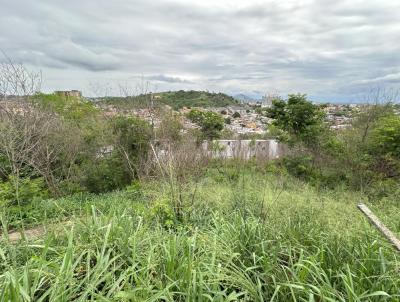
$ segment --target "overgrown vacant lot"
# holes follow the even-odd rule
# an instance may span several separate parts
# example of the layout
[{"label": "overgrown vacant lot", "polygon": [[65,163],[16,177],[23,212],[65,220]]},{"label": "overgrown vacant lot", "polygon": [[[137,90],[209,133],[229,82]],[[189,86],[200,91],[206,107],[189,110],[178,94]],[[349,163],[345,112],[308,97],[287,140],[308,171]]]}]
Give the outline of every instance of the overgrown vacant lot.
[{"label": "overgrown vacant lot", "polygon": [[[99,195],[81,195],[55,200],[48,200],[24,209],[22,219],[18,211],[4,210],[2,216],[3,230],[47,224],[47,233],[37,237],[10,243],[4,235],[0,243],[0,301],[254,301],[400,301],[400,263],[396,252],[370,225],[355,207],[358,202],[366,199],[360,194],[347,191],[319,191],[278,172],[269,172],[251,167],[240,169],[219,167],[209,169],[205,175],[182,184],[169,183],[158,180],[133,185],[125,191]],[[398,200],[388,200],[368,204],[387,226],[400,236],[399,210]]]}]

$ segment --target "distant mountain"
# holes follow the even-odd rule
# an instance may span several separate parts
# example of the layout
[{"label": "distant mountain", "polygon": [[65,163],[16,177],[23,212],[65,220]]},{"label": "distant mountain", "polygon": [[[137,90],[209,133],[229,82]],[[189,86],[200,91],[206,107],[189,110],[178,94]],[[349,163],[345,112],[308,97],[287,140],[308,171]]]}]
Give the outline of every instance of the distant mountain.
[{"label": "distant mountain", "polygon": [[248,95],[244,94],[240,93],[242,94],[237,94],[232,97],[242,103],[247,103],[256,101],[257,99]]}]

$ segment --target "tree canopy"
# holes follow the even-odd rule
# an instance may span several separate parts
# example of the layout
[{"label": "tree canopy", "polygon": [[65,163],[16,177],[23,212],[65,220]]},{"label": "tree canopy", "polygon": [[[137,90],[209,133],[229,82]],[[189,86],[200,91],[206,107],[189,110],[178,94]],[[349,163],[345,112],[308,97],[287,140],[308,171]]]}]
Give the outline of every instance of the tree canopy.
[{"label": "tree canopy", "polygon": [[285,131],[294,137],[301,140],[308,142],[314,138],[321,129],[325,115],[319,106],[313,104],[307,100],[306,95],[300,94],[290,94],[287,101],[280,99],[276,99],[272,101],[272,107],[266,110],[267,117],[274,119],[273,125],[282,130]]},{"label": "tree canopy", "polygon": [[196,109],[192,109],[186,116],[193,122],[197,124],[201,127],[202,133],[205,139],[216,139],[220,137],[220,133],[224,127],[224,120],[221,115],[213,112],[205,111],[201,111]]}]

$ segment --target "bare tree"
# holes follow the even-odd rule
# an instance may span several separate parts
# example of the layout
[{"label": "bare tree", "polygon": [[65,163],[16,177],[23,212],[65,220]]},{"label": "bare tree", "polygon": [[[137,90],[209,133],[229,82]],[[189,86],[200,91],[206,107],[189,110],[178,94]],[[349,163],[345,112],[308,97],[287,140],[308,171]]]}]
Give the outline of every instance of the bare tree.
[{"label": "bare tree", "polygon": [[150,159],[149,165],[153,164],[156,171],[168,184],[171,204],[177,218],[181,220],[184,214],[184,210],[194,205],[195,198],[197,191],[197,187],[203,173],[209,162],[209,157],[206,152],[198,147],[193,139],[189,138],[178,141],[165,141],[157,145],[151,144],[152,151],[153,155]]},{"label": "bare tree", "polygon": [[0,164],[0,169],[3,175],[12,175],[12,181],[15,189],[17,201],[19,202],[19,187],[21,174],[26,163],[27,154],[31,152],[38,146],[40,139],[40,134],[36,131],[37,127],[36,119],[30,114],[31,106],[24,99],[40,90],[42,79],[41,72],[34,72],[27,69],[23,64],[15,63],[2,51],[4,59],[0,64],[0,156],[3,160]]},{"label": "bare tree", "polygon": [[387,89],[380,87],[376,87],[370,89],[366,94],[362,96],[361,101],[366,105],[366,109],[360,117],[359,116],[358,122],[362,124],[362,130],[361,143],[365,143],[367,137],[373,123],[386,112],[390,108],[391,104],[399,100],[400,91],[393,89]]},{"label": "bare tree", "polygon": [[44,178],[48,187],[53,194],[57,196],[61,195],[60,187],[60,182],[68,182],[73,176],[72,169],[80,152],[82,152],[83,140],[78,128],[50,112],[40,112],[38,124],[41,126],[36,130],[40,131],[40,142],[33,152],[27,155],[26,162],[36,173]]},{"label": "bare tree", "polygon": [[3,100],[10,96],[24,96],[31,95],[35,93],[40,91],[42,82],[42,76],[41,72],[37,72],[29,70],[21,63],[16,63],[11,60],[4,52],[0,52],[3,54],[4,60],[0,64],[0,95]]},{"label": "bare tree", "polygon": [[11,113],[7,111],[0,111],[0,157],[2,158],[2,162],[0,166],[0,169],[3,175],[11,175],[10,180],[12,181],[15,191],[17,201],[19,202],[19,193],[20,189],[19,186],[21,175],[24,174],[24,168],[27,166],[25,161],[29,153],[33,151],[39,144],[39,140],[35,133],[36,125],[31,123],[27,124],[27,117],[23,115]]}]

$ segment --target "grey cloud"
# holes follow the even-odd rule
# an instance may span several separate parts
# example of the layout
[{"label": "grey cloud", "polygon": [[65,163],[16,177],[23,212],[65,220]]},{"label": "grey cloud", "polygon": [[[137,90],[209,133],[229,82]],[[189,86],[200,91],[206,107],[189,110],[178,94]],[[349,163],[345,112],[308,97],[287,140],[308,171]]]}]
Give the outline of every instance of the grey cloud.
[{"label": "grey cloud", "polygon": [[193,84],[193,82],[187,79],[182,78],[178,77],[169,76],[161,74],[157,75],[149,75],[143,76],[145,75],[137,75],[129,77],[140,81],[146,80],[147,81],[156,82],[175,83],[184,83]]},{"label": "grey cloud", "polygon": [[174,77],[163,75],[154,75],[150,76],[146,76],[145,78],[148,80],[152,81],[156,81],[170,83],[193,83],[192,81],[185,79],[180,78],[178,77]]},{"label": "grey cloud", "polygon": [[353,84],[358,85],[366,85],[380,83],[399,83],[400,85],[400,71],[399,73],[393,74],[387,74],[387,75],[369,79],[358,80],[358,81],[353,82]]},{"label": "grey cloud", "polygon": [[71,85],[70,89],[80,86],[89,79],[129,79],[134,74],[142,74],[144,78],[157,84],[160,89],[206,89],[225,92],[278,90],[281,94],[298,91],[320,96],[326,94],[341,98],[351,97],[354,90],[361,89],[370,84],[397,85],[400,70],[400,3],[396,0],[340,0],[333,2],[329,0],[285,1],[272,0],[260,1],[194,1],[172,0],[161,1],[95,0],[77,1],[45,0],[41,1],[13,0],[3,5],[0,14],[0,47],[12,58],[43,70],[53,87]]}]

